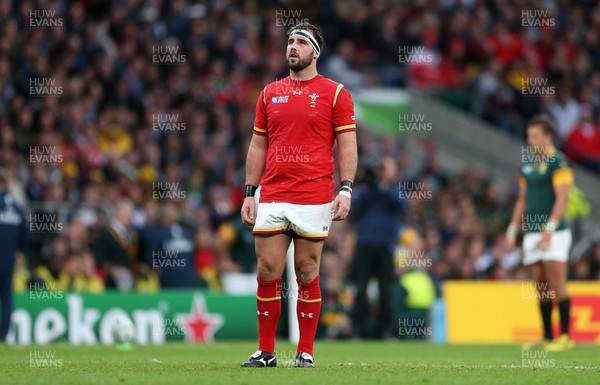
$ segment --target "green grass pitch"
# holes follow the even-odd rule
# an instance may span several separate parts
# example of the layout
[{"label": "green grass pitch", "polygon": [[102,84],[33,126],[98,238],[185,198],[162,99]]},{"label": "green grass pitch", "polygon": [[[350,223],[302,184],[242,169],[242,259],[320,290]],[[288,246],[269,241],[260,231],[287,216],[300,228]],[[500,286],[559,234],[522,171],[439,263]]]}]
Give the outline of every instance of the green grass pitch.
[{"label": "green grass pitch", "polygon": [[293,369],[294,346],[281,342],[277,348],[279,364],[277,368],[253,369],[240,368],[238,364],[256,350],[255,342],[220,342],[210,345],[193,345],[174,343],[161,346],[136,346],[130,351],[117,351],[113,346],[71,346],[64,344],[41,346],[0,346],[0,385],[44,385],[121,384],[125,385],[142,384],[180,385],[193,384],[227,385],[282,384],[350,385],[359,384],[442,384],[446,385],[483,384],[531,385],[544,384],[577,385],[600,384],[600,346],[580,345],[567,352],[549,353],[540,352],[525,356],[518,345],[437,345],[426,343],[389,342],[317,342],[315,351],[316,369]]}]

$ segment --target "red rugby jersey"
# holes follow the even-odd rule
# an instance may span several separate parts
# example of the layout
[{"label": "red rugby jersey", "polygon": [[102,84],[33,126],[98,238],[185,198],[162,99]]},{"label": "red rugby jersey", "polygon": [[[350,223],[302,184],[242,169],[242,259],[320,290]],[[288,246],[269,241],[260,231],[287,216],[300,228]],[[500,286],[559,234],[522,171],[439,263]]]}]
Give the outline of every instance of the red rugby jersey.
[{"label": "red rugby jersey", "polygon": [[324,204],[334,200],[334,167],[333,148],[336,135],[356,130],[353,101],[350,94],[342,85],[320,75],[306,81],[292,80],[288,77],[271,83],[264,88],[257,102],[253,133],[259,135],[268,136],[268,148],[266,160],[266,171],[260,182],[262,186],[260,198],[260,202],[281,202],[297,204]]}]

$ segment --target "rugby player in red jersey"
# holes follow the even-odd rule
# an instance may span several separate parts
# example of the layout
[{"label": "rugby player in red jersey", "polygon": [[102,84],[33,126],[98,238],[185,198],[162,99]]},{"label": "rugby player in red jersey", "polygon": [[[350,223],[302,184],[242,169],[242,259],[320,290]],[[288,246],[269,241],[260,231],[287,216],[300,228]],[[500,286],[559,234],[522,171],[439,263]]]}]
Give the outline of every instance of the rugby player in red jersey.
[{"label": "rugby player in red jersey", "polygon": [[[252,138],[247,155],[245,197],[241,212],[243,222],[253,227],[258,265],[257,307],[259,342],[258,351],[242,364],[243,367],[276,367],[275,339],[277,326],[281,311],[281,279],[286,263],[286,255],[290,242],[294,242],[295,271],[299,287],[297,307],[300,336],[294,367],[314,367],[313,348],[321,307],[321,294],[319,278],[319,268],[321,252],[332,221],[343,221],[350,212],[352,188],[357,166],[356,128],[353,102],[349,92],[343,86],[318,74],[316,65],[323,46],[323,38],[317,27],[304,22],[288,30],[286,57],[290,72],[289,77],[273,82],[265,87],[258,98]],[[337,140],[338,162],[341,187],[337,195],[334,194],[334,165],[333,148]]]}]

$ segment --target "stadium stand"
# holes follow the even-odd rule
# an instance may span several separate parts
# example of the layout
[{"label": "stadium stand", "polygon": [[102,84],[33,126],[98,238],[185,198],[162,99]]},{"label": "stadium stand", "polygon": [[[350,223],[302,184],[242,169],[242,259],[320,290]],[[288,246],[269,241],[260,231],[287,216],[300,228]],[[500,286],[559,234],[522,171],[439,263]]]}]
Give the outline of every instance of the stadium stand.
[{"label": "stadium stand", "polygon": [[[285,8],[298,9],[293,3],[270,1],[270,7],[260,7],[258,1],[60,1],[0,1],[0,165],[8,171],[11,194],[32,213],[30,219],[47,225],[44,231],[32,231],[28,251],[18,261],[15,291],[27,290],[28,282],[54,280],[73,290],[96,292],[111,288],[153,291],[160,289],[160,273],[147,258],[147,235],[160,228],[164,201],[177,205],[179,222],[193,242],[193,279],[185,280],[189,286],[221,290],[220,272],[251,272],[248,260],[223,260],[223,245],[236,248],[234,222],[243,198],[244,159],[251,132],[256,98],[265,84],[288,75],[281,51],[285,44],[285,17],[277,13]],[[340,0],[329,2],[301,1],[305,10],[300,17],[322,25],[327,45],[319,67],[352,90],[367,87],[400,87],[444,101],[488,122],[506,135],[522,138],[527,118],[546,111],[558,122],[558,143],[572,160],[598,173],[600,160],[600,9],[596,1],[550,2],[552,26],[531,27],[531,16],[520,13],[520,1],[409,1],[375,0],[369,3],[356,0]],[[398,161],[398,181],[427,183],[433,199],[408,202],[398,214],[398,246],[420,249],[432,264],[426,270],[436,284],[448,279],[524,279],[518,248],[507,253],[500,246],[515,194],[502,195],[485,175],[469,168],[452,175],[438,161],[434,143],[423,141],[428,157],[417,165],[400,140],[359,129],[360,158],[388,156]],[[328,336],[350,336],[347,316],[340,315],[349,309],[347,288],[356,238],[349,223],[335,224],[323,256]],[[600,279],[600,240],[573,268],[572,279]],[[550,92],[542,97],[527,97],[522,91],[531,79],[542,79]],[[399,48],[432,56],[426,63],[398,63]],[[96,245],[113,237],[115,250],[106,255]],[[43,18],[64,23],[62,28],[31,25]],[[114,214],[124,200],[132,203],[129,215]],[[55,16],[30,14],[35,8],[56,9]]]}]

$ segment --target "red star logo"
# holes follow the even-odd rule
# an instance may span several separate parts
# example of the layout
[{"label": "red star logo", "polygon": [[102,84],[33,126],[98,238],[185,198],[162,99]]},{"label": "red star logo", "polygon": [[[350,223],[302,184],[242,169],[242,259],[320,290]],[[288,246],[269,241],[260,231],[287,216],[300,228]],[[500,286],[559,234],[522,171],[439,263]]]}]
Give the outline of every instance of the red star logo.
[{"label": "red star logo", "polygon": [[206,307],[204,297],[200,295],[195,295],[192,304],[189,314],[178,314],[176,317],[176,321],[185,333],[185,339],[189,342],[200,342],[205,343],[214,341],[214,335],[219,328],[223,325],[224,319],[222,315],[218,314],[209,314]]}]

